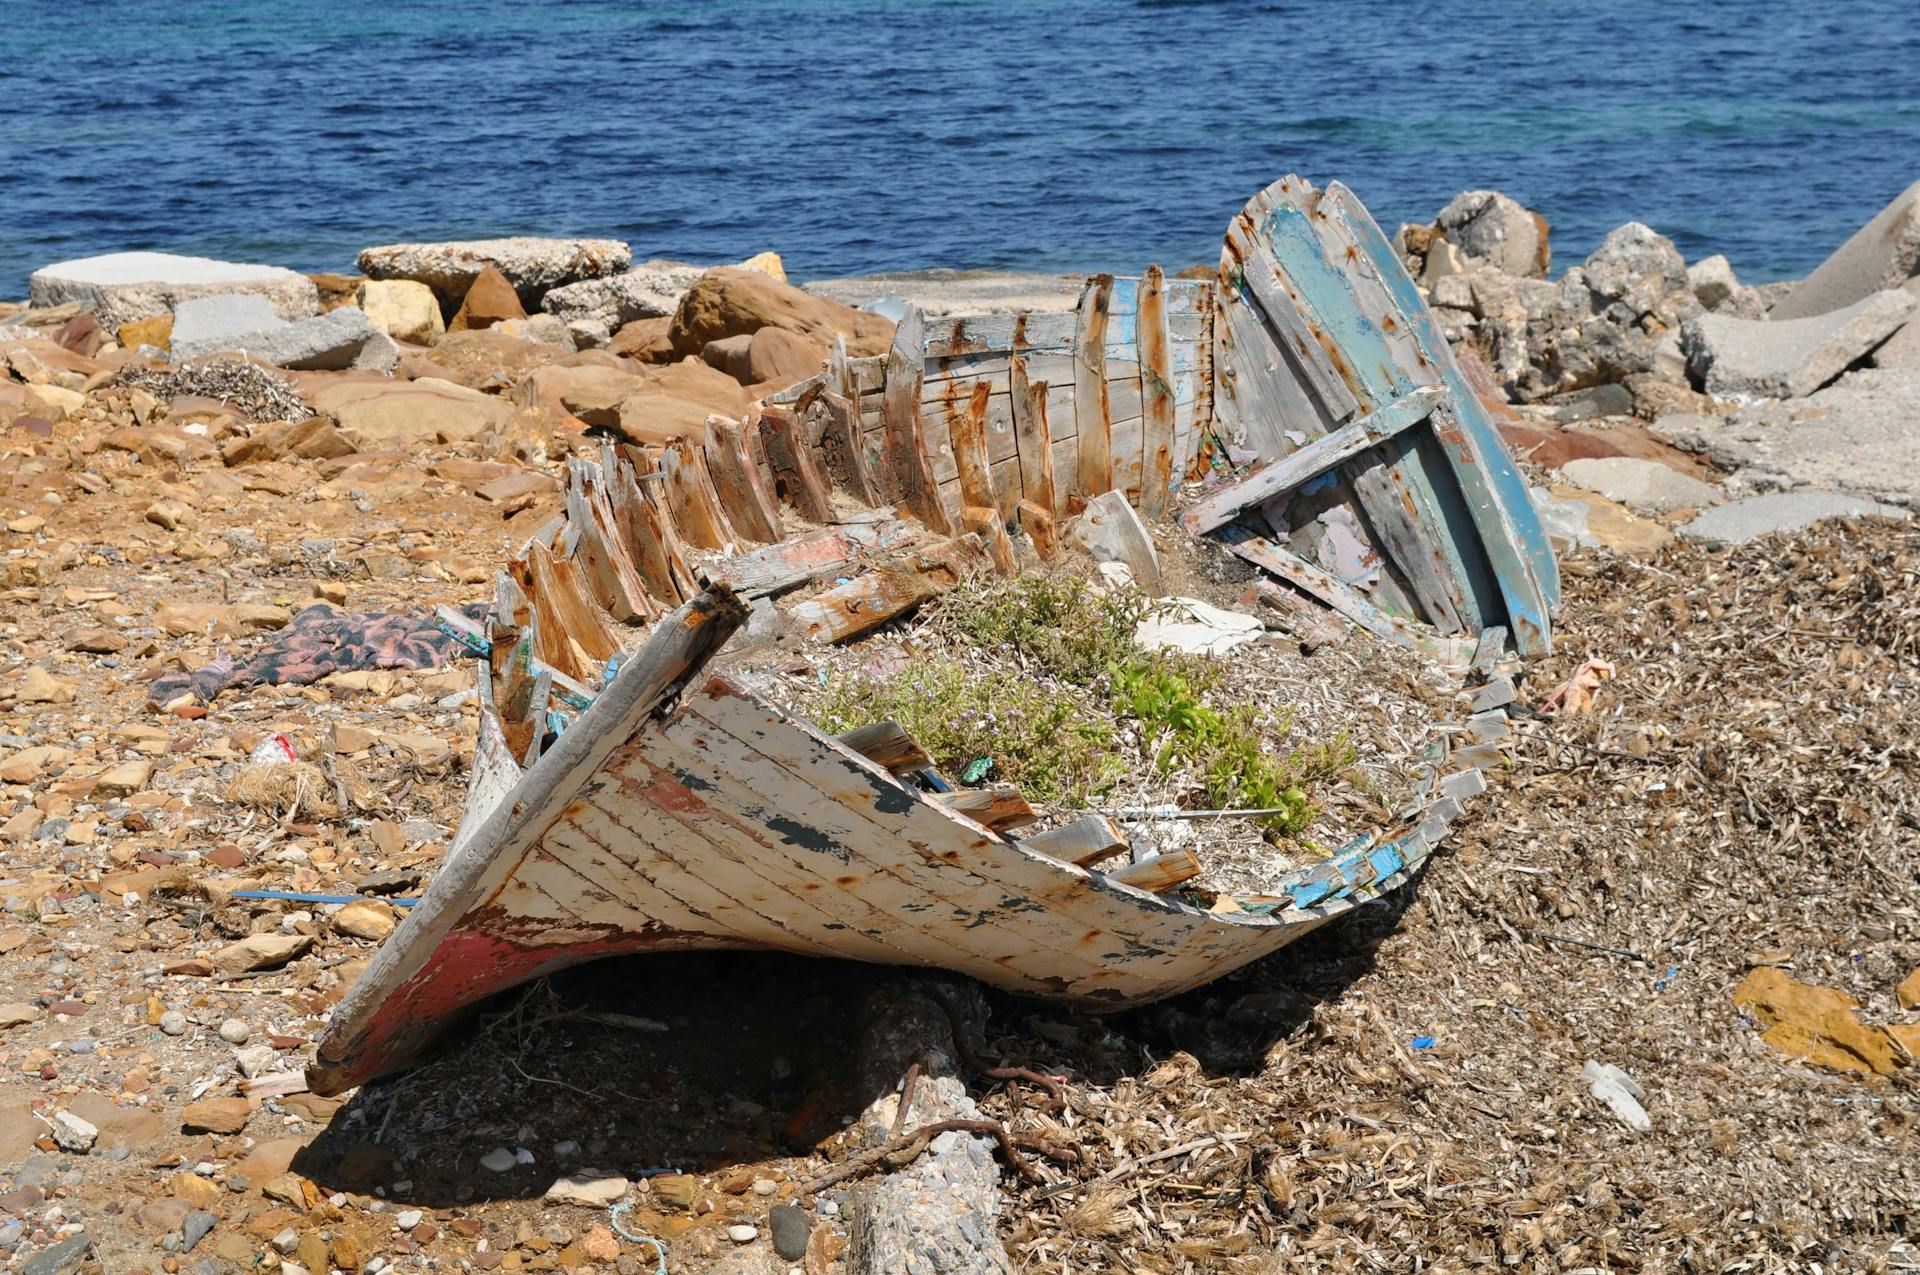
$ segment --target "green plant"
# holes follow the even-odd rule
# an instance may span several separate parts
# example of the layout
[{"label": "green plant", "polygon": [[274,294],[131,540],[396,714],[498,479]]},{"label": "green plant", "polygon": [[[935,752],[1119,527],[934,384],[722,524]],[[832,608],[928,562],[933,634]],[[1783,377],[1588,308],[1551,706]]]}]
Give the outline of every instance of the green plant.
[{"label": "green plant", "polygon": [[1089,686],[1135,655],[1133,634],[1151,605],[1134,590],[1099,590],[1079,576],[1027,575],[1010,580],[980,579],[950,594],[941,606],[941,614],[975,645],[990,649],[1010,648],[1048,674],[1078,686]]},{"label": "green plant", "polygon": [[943,774],[956,777],[978,758],[993,759],[992,779],[1016,783],[1034,801],[1077,805],[1110,789],[1123,772],[1111,722],[1099,719],[1082,697],[1056,693],[1030,678],[1004,671],[977,672],[947,656],[929,653],[887,682],[856,676],[832,684],[814,716],[825,729],[842,731],[880,720],[896,720],[925,748]]}]

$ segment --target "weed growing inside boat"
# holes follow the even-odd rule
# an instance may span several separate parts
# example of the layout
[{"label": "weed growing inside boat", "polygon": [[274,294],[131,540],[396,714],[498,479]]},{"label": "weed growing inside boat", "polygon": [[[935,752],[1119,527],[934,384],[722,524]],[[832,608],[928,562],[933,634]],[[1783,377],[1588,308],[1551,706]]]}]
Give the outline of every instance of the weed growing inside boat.
[{"label": "weed growing inside boat", "polygon": [[979,757],[993,760],[992,780],[1016,783],[1030,799],[1046,803],[1079,804],[1110,789],[1124,771],[1111,721],[1090,710],[1082,696],[1070,695],[1016,672],[982,670],[939,652],[925,652],[898,674],[884,681],[857,674],[831,683],[813,716],[829,731],[842,732],[880,720],[897,720],[927,751],[943,774],[955,778]]},{"label": "weed growing inside boat", "polygon": [[975,645],[989,650],[1007,649],[1051,675],[1078,686],[1095,686],[1115,668],[1137,658],[1133,635],[1140,622],[1151,612],[1151,601],[1134,590],[1101,590],[1082,577],[1032,574],[1006,580],[978,576],[947,596],[938,607],[938,616]]}]

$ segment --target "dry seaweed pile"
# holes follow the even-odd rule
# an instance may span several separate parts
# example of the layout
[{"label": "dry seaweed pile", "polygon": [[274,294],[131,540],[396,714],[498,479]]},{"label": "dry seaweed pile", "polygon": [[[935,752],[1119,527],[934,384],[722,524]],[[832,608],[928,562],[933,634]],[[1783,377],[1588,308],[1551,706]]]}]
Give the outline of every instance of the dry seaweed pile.
[{"label": "dry seaweed pile", "polygon": [[[1880,1081],[1803,1067],[1764,1044],[1729,993],[1760,962],[1857,997],[1870,1021],[1903,1021],[1891,991],[1920,961],[1914,886],[1920,865],[1919,532],[1887,524],[1836,524],[1804,536],[1728,551],[1677,548],[1650,566],[1617,559],[1573,564],[1557,656],[1525,688],[1533,703],[1590,657],[1617,665],[1590,714],[1527,723],[1514,762],[1416,888],[1210,988],[1119,1023],[1044,1012],[1003,1019],[992,1052],[1074,1078],[1072,1106],[1057,1118],[987,1102],[1023,1130],[1051,1133],[1082,1151],[1073,1182],[1023,1190],[1008,1242],[1027,1270],[1726,1271],[1905,1269],[1919,1186],[1912,1071]],[[1651,1132],[1632,1133],[1579,1080],[1586,1059],[1621,1066],[1646,1089]]]}]

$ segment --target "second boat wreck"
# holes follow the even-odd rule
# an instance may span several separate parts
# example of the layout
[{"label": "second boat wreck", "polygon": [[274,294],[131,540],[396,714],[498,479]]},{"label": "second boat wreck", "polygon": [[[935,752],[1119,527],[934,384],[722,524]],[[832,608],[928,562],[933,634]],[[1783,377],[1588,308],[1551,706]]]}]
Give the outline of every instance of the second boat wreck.
[{"label": "second boat wreck", "polygon": [[[1246,965],[1411,877],[1480,780],[1513,690],[1491,670],[1509,635],[1523,657],[1548,651],[1558,578],[1524,486],[1396,256],[1355,198],[1287,177],[1257,196],[1232,226],[1216,280],[1092,279],[1076,312],[900,322],[889,356],[834,360],[821,375],[756,406],[759,416],[651,448],[606,445],[597,461],[571,461],[565,516],[537,533],[501,575],[486,623],[444,615],[481,664],[482,719],[466,819],[425,897],[336,1009],[309,1081],[330,1094],[406,1065],[466,1009],[492,994],[575,963],[639,951],[752,948],[953,970],[1021,994],[1116,1010],[1178,993]],[[1232,458],[1256,467],[1184,511],[1183,522],[1272,573],[1287,598],[1312,597],[1374,633],[1410,645],[1476,655],[1460,705],[1466,748],[1436,754],[1397,826],[1360,839],[1259,896],[1201,898],[1181,888],[1201,871],[1191,850],[1158,847],[1095,813],[1032,834],[1033,810],[1007,787],[946,791],[915,740],[886,722],[836,738],[707,664],[770,595],[827,582],[788,613],[811,639],[837,642],[877,628],[970,574],[1056,559],[1067,519],[1079,518],[1117,548],[1174,507],[1180,487]]]}]

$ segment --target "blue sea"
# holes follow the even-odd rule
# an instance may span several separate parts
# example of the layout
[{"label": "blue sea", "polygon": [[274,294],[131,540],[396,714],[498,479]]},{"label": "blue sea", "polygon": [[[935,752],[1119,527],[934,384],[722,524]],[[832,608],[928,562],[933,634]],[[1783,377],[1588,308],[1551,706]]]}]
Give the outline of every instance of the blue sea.
[{"label": "blue sea", "polygon": [[1552,224],[1556,269],[1580,260],[1611,226],[1636,218],[1673,237],[1689,259],[1723,251],[1749,282],[1801,275],[1920,173],[1920,5],[1914,0],[1715,4],[1644,0],[1413,5],[1233,0],[716,0],[706,3],[127,0],[105,5],[13,0],[0,55],[0,297],[20,296],[37,264],[101,252],[144,248],[343,271],[368,243],[528,233],[605,235],[629,240],[637,255],[719,262],[774,248],[797,279],[932,266],[1124,271],[1216,261],[1223,226],[1250,193],[1288,171],[1352,186],[1384,225],[1430,218],[1458,189],[1495,186],[1543,212]]}]

